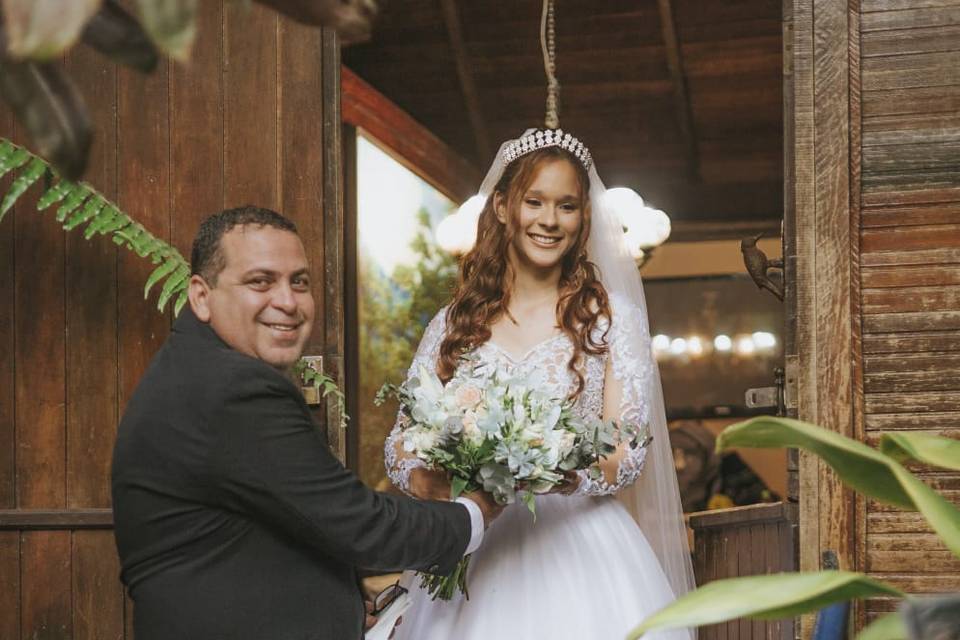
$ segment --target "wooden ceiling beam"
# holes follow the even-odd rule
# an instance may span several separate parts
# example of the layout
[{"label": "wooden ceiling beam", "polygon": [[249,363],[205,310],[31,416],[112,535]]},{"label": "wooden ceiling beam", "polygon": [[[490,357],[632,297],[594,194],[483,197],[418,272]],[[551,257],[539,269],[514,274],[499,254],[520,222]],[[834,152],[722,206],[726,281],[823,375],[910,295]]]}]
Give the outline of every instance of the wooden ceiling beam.
[{"label": "wooden ceiling beam", "polygon": [[462,32],[460,16],[455,0],[440,0],[444,21],[455,63],[460,86],[462,92],[475,142],[478,158],[482,164],[491,159],[493,153],[474,80],[467,57],[467,53]]},{"label": "wooden ceiling beam", "polygon": [[699,154],[690,101],[688,93],[683,61],[676,28],[672,0],[658,0],[660,18],[669,71],[672,79],[677,120],[684,142],[689,178],[695,182],[700,182]]}]

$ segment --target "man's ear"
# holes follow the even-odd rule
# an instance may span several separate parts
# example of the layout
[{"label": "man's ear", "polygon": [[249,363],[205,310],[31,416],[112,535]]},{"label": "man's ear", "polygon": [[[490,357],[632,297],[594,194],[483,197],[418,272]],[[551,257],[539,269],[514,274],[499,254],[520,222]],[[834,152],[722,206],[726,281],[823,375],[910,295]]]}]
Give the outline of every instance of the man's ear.
[{"label": "man's ear", "polygon": [[210,288],[206,281],[198,273],[191,276],[188,289],[188,297],[191,308],[193,312],[199,320],[206,323],[210,321],[211,312],[209,304]]},{"label": "man's ear", "polygon": [[494,209],[497,219],[503,224],[507,223],[506,209],[503,196],[500,192],[494,192]]}]

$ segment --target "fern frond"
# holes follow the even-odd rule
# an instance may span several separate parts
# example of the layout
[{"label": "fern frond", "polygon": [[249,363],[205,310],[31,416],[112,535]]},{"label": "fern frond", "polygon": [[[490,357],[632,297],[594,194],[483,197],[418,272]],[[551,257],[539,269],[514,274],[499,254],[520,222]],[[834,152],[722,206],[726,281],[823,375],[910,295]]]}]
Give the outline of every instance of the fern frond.
[{"label": "fern frond", "polygon": [[37,203],[39,212],[59,203],[56,218],[68,232],[85,224],[84,237],[89,239],[96,235],[110,235],[114,243],[127,248],[161,266],[153,271],[145,288],[145,298],[149,295],[150,289],[159,283],[164,282],[158,301],[158,309],[163,311],[169,301],[174,298],[174,312],[178,313],[186,301],[190,270],[189,264],[173,246],[153,235],[140,224],[123,212],[90,185],[82,182],[74,183],[61,178],[47,162],[6,139],[0,138],[0,177],[18,169],[18,175],[11,185],[0,204],[0,221],[20,197],[49,170],[58,180],[41,195]]},{"label": "fern frond", "polygon": [[4,198],[0,207],[0,223],[8,211],[12,208],[21,195],[27,191],[47,170],[46,163],[35,157],[27,167],[14,181],[10,189]]}]

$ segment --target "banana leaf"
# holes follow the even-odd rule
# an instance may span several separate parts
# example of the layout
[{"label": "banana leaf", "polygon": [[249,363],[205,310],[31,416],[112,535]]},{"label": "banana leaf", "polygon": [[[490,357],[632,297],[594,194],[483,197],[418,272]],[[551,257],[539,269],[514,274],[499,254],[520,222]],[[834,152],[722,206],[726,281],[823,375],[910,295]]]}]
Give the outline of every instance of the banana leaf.
[{"label": "banana leaf", "polygon": [[56,56],[74,44],[80,36],[87,21],[98,11],[102,0],[3,0],[2,3],[6,33],[8,40],[8,52],[15,58],[29,58],[37,60],[48,60]]},{"label": "banana leaf", "polygon": [[136,0],[141,22],[155,44],[163,51],[178,61],[186,61],[189,57],[196,34],[196,16],[198,0]]},{"label": "banana leaf", "polygon": [[878,618],[862,630],[857,636],[856,640],[908,640],[908,633],[902,617],[899,613],[889,613]]},{"label": "banana leaf", "polygon": [[726,427],[717,440],[717,451],[735,447],[775,448],[786,447],[798,447],[814,453],[830,466],[845,483],[864,495],[901,508],[922,513],[930,525],[956,556],[960,557],[960,510],[918,479],[892,458],[863,444],[817,426],[788,418],[760,417]]},{"label": "banana leaf", "polygon": [[158,64],[159,54],[150,37],[136,19],[122,8],[115,0],[105,0],[101,9],[87,23],[82,36],[83,42],[92,47],[115,62],[122,64],[146,73],[152,72]]},{"label": "banana leaf", "polygon": [[921,433],[895,433],[893,434],[884,434],[880,443],[881,452],[900,462],[912,460],[939,467],[960,471],[960,441],[954,439]]},{"label": "banana leaf", "polygon": [[841,571],[823,571],[812,573],[784,573],[772,575],[743,577],[715,581],[685,595],[647,618],[627,636],[629,640],[634,640],[651,631],[710,625],[740,618],[768,619],[784,619],[811,612],[831,604],[857,598],[884,596],[905,597],[902,592],[893,587],[874,580],[860,573]]}]

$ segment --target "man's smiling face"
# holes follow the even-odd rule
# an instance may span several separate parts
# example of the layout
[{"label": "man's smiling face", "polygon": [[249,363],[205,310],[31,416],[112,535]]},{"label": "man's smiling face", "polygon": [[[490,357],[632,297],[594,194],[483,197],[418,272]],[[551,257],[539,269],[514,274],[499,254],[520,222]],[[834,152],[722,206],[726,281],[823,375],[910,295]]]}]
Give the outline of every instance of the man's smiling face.
[{"label": "man's smiling face", "polygon": [[262,360],[278,369],[287,369],[300,357],[312,330],[315,312],[307,260],[302,243],[296,233],[271,227],[248,224],[235,227],[223,235],[220,244],[225,264],[213,287],[197,274],[191,278],[191,306],[199,319],[210,324],[219,337],[236,350]]}]

